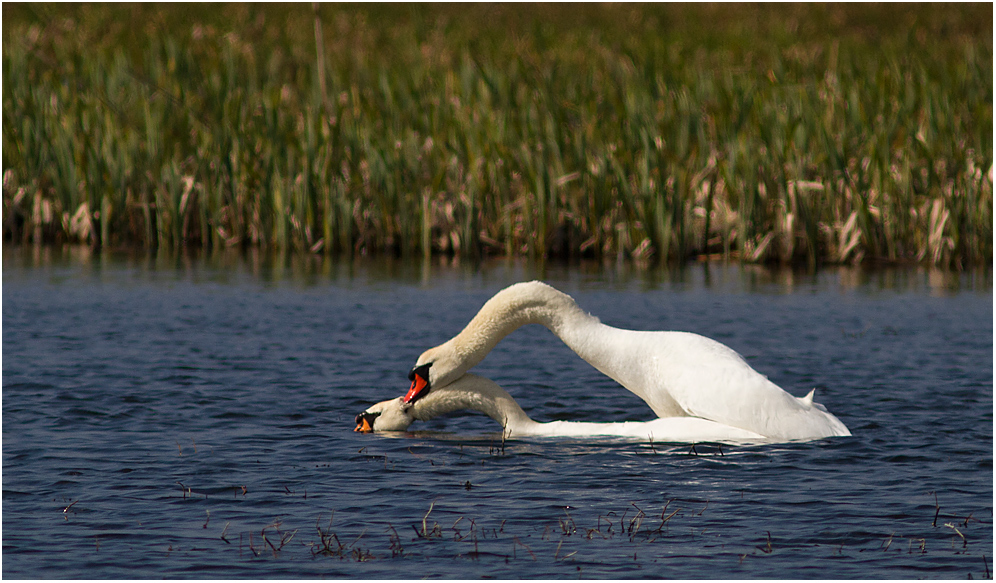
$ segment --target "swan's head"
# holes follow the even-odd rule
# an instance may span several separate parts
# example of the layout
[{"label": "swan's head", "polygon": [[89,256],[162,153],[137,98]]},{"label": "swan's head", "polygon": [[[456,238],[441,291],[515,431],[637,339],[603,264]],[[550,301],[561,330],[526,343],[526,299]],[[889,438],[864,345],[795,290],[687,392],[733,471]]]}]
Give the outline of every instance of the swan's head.
[{"label": "swan's head", "polygon": [[433,364],[432,360],[423,363],[423,358],[420,357],[419,362],[409,373],[408,377],[411,382],[408,392],[402,397],[402,401],[407,404],[411,405],[418,399],[426,395],[435,384],[433,381],[431,368]]},{"label": "swan's head", "polygon": [[415,420],[411,405],[404,402],[403,397],[399,397],[378,403],[370,407],[356,417],[356,427],[354,431],[360,432],[389,431],[405,431]]},{"label": "swan's head", "polygon": [[[486,414],[504,427],[510,422],[529,421],[528,417],[505,390],[489,379],[468,373],[449,384],[419,393],[416,401],[406,402],[404,396],[375,404],[356,417],[356,432],[405,431],[415,420],[426,421],[457,410],[472,410]],[[416,379],[413,384],[421,386],[424,381]]]},{"label": "swan's head", "polygon": [[403,399],[405,403],[412,404],[417,400],[429,393],[431,389],[444,387],[461,378],[470,367],[467,358],[460,343],[452,339],[445,343],[427,350],[421,354],[408,376],[412,384]]},{"label": "swan's head", "polygon": [[408,403],[413,403],[431,390],[443,388],[456,381],[483,359],[500,340],[516,328],[529,323],[540,323],[550,327],[555,314],[580,310],[570,297],[541,282],[534,281],[514,284],[500,291],[487,301],[461,332],[447,341],[422,353],[408,376],[413,384],[403,399]]}]

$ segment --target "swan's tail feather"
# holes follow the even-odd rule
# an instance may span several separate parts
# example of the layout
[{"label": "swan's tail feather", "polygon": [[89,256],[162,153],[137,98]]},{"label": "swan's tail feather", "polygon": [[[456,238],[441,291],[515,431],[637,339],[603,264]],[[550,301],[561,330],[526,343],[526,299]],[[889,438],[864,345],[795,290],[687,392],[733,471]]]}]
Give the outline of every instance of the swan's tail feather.
[{"label": "swan's tail feather", "polygon": [[816,389],[814,387],[807,395],[801,399],[802,403],[808,407],[810,407],[813,405],[813,401]]}]

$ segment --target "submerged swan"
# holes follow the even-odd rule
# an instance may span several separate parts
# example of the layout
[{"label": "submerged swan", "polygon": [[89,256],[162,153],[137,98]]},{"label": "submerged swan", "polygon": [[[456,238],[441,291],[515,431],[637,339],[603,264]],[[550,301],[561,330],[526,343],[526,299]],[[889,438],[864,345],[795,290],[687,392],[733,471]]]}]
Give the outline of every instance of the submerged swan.
[{"label": "submerged swan", "polygon": [[765,441],[764,436],[742,429],[695,417],[677,417],[661,418],[645,422],[625,422],[607,423],[556,421],[543,423],[532,420],[506,391],[489,379],[468,373],[442,388],[434,388],[428,394],[412,403],[407,403],[400,397],[375,404],[356,417],[357,426],[355,431],[404,431],[416,420],[428,420],[454,411],[468,409],[484,413],[502,425],[506,437],[537,436],[566,436],[571,437],[610,436],[631,437],[663,442],[750,442]]},{"label": "submerged swan", "polygon": [[802,398],[792,396],[749,366],[738,353],[717,341],[689,332],[633,331],[607,326],[580,308],[571,297],[542,282],[534,281],[512,285],[493,296],[460,333],[446,342],[423,353],[409,375],[412,384],[403,401],[409,404],[460,379],[468,370],[480,362],[501,339],[524,324],[543,324],[587,362],[644,400],[660,418],[699,418],[773,439],[788,440],[851,435],[846,426],[813,399],[813,392]]}]

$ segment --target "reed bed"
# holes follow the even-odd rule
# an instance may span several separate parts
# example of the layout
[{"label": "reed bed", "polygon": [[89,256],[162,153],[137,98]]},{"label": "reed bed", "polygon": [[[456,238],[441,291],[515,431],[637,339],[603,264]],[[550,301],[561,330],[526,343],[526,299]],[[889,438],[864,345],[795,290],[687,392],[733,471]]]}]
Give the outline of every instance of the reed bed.
[{"label": "reed bed", "polygon": [[594,6],[325,6],[3,5],[3,236],[6,241],[215,248],[235,246],[326,253],[430,254],[629,257],[662,262],[717,257],[748,262],[821,263],[910,260],[957,268],[992,263],[992,5]]}]

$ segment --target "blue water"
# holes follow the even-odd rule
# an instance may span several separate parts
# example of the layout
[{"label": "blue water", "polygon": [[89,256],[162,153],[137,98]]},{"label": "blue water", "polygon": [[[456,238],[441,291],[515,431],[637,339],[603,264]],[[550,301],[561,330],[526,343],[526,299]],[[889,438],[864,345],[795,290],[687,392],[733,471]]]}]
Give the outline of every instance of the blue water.
[{"label": "blue water", "polygon": [[[834,267],[812,275],[737,266],[695,265],[676,272],[596,265],[547,267],[498,261],[477,266],[380,260],[345,262],[236,256],[157,258],[6,248],[3,257],[3,575],[9,578],[648,578],[981,578],[993,571],[993,301],[991,273],[954,275],[914,268],[870,271]],[[625,328],[689,330],[720,340],[742,353],[754,367],[798,397],[810,390],[853,431],[853,437],[785,445],[744,447],[630,442],[610,439],[525,439],[502,443],[497,424],[471,412],[414,425],[412,433],[385,436],[353,433],[353,417],[372,403],[404,393],[407,373],[420,352],[455,335],[492,294],[512,282],[539,277],[570,294],[605,323]],[[508,336],[475,371],[504,385],[534,418],[609,421],[652,418],[646,405],[583,362],[540,326],[529,326]]]}]

